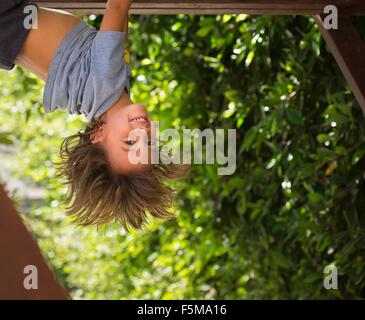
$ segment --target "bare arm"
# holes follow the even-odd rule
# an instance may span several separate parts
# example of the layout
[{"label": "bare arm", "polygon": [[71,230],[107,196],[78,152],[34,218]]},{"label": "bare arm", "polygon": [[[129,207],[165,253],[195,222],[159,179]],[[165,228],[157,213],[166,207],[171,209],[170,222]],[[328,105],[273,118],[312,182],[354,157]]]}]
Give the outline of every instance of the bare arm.
[{"label": "bare arm", "polygon": [[128,19],[129,21],[128,16],[127,14],[127,19],[126,19],[124,28],[125,36],[125,45],[126,43],[125,47],[127,47],[128,37]]},{"label": "bare arm", "polygon": [[99,31],[115,31],[128,32],[128,13],[132,0],[108,0],[106,11]]},{"label": "bare arm", "polygon": [[128,35],[128,14],[132,1],[133,0],[108,0],[106,10],[103,21],[100,28],[100,31],[118,31],[125,32],[125,46],[127,49]]}]

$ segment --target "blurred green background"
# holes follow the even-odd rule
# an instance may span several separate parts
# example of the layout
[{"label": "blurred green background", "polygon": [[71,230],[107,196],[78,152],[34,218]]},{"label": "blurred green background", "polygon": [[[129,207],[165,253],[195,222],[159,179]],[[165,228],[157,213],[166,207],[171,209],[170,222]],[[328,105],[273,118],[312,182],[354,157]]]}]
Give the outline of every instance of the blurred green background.
[{"label": "blurred green background", "polygon": [[[194,165],[188,179],[174,184],[178,191],[177,219],[162,222],[154,221],[143,231],[127,233],[118,225],[112,224],[98,230],[94,227],[76,228],[70,218],[66,217],[61,203],[66,189],[56,178],[52,161],[56,161],[62,139],[84,127],[86,120],[81,116],[71,116],[62,111],[45,114],[42,105],[43,83],[17,67],[10,73],[0,72],[0,178],[7,184],[25,221],[35,234],[46,258],[74,299],[319,299],[332,298],[349,299],[365,297],[365,171],[365,122],[363,114],[323,40],[313,19],[309,17],[252,17],[244,15],[201,16],[179,15],[175,16],[131,16],[129,35],[132,71],[132,101],[146,104],[154,120],[158,120],[166,127],[184,126],[190,128],[237,128],[237,170],[233,176],[218,176],[216,165]],[[323,289],[323,268],[329,264],[335,264],[339,271],[338,290]],[[91,16],[83,18],[97,27],[100,23],[101,16]],[[364,19],[356,19],[355,23],[363,36],[365,29]]]}]

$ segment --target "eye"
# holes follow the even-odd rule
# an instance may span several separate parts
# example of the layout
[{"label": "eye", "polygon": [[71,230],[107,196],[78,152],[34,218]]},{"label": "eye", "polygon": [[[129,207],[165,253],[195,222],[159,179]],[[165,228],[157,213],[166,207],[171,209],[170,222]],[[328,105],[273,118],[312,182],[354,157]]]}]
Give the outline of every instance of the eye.
[{"label": "eye", "polygon": [[135,143],[136,142],[131,140],[130,140],[123,141],[127,144],[130,145],[134,145]]}]

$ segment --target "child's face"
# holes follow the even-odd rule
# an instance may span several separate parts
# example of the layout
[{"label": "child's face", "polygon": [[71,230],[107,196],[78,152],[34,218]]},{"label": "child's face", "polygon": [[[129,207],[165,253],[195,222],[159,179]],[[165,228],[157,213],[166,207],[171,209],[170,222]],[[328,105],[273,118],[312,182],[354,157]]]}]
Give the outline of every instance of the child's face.
[{"label": "child's face", "polygon": [[[149,141],[151,140],[151,127],[152,123],[149,115],[145,107],[140,104],[132,104],[124,105],[121,102],[120,105],[113,106],[104,116],[104,123],[96,134],[92,140],[92,143],[100,143],[106,152],[113,172],[125,174],[139,172],[148,172],[152,170],[152,164],[134,164],[129,161],[128,157],[128,153],[133,144],[140,140],[138,138],[130,139],[128,137],[130,133],[133,129],[143,130],[147,136]],[[145,145],[146,148],[150,159],[151,149],[149,145]]]}]

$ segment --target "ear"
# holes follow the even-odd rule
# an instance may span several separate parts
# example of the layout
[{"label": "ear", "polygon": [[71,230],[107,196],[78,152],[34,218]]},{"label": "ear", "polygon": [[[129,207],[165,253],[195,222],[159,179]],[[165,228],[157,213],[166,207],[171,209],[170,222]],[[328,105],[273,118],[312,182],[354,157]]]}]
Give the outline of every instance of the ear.
[{"label": "ear", "polygon": [[104,124],[98,128],[98,130],[90,135],[90,140],[92,144],[100,143],[101,142],[105,139],[105,135]]}]

